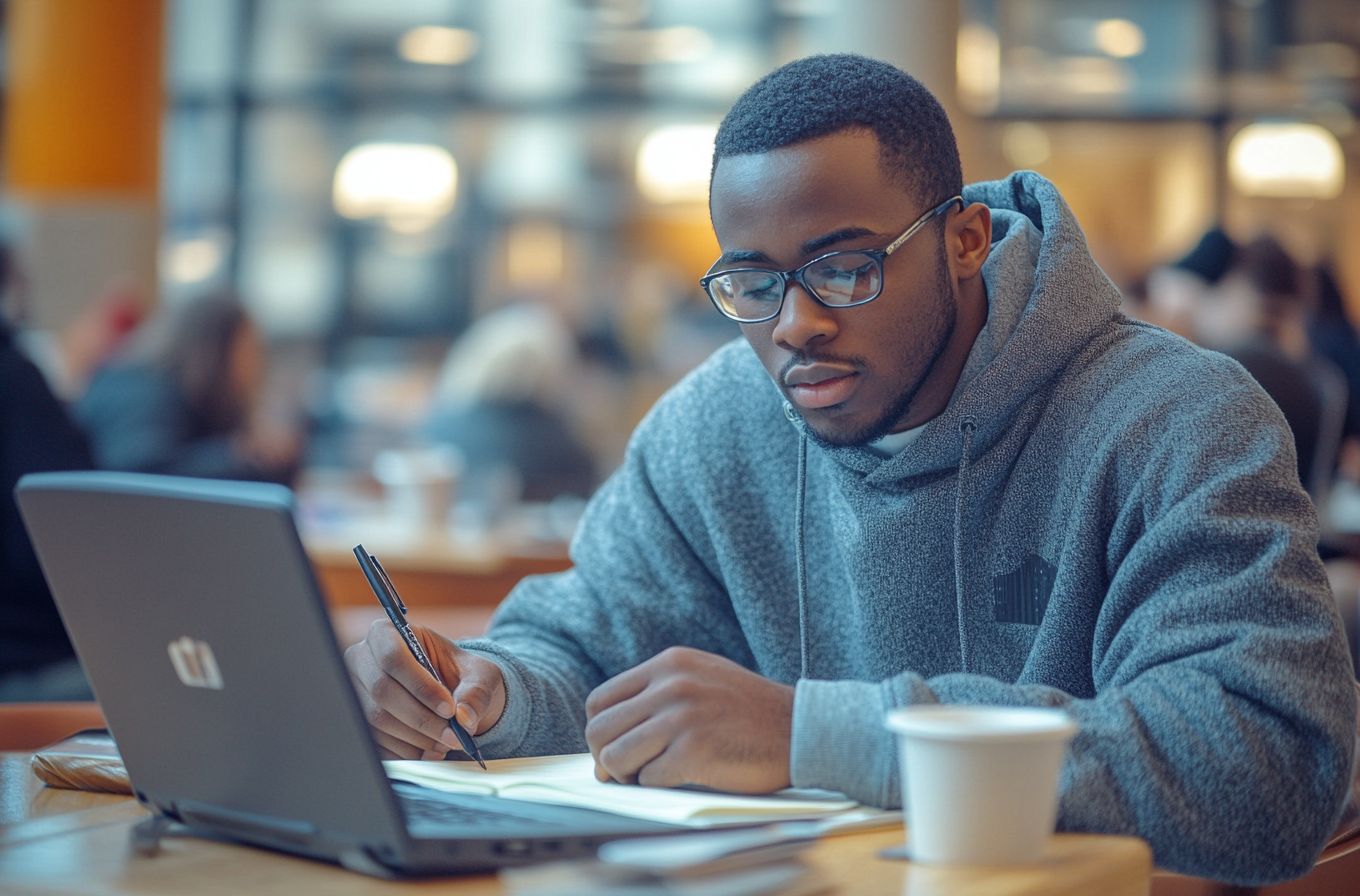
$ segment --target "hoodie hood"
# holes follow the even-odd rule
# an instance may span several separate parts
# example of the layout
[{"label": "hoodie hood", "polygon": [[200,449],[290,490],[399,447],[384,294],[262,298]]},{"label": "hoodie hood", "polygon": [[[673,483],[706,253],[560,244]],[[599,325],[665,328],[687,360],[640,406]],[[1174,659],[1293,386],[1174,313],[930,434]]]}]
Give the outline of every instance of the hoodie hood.
[{"label": "hoodie hood", "polygon": [[[1091,258],[1083,232],[1065,201],[1050,181],[1032,171],[1020,171],[1001,181],[973,183],[962,190],[965,201],[987,204],[992,214],[993,242],[982,272],[989,304],[987,322],[973,346],[951,401],[943,412],[928,423],[915,444],[889,459],[863,447],[834,447],[812,438],[815,448],[838,463],[865,476],[867,484],[890,486],[905,479],[959,467],[963,455],[962,427],[972,422],[972,452],[983,452],[999,438],[1021,406],[1034,399],[1117,313],[1121,294]],[[790,404],[785,414],[805,434],[811,435]]]}]

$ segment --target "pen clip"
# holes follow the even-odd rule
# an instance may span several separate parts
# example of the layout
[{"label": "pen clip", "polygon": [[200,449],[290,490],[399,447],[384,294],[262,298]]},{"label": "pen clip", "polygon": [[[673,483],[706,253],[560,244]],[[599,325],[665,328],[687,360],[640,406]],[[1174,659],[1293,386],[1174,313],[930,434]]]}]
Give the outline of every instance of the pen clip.
[{"label": "pen clip", "polygon": [[363,573],[376,597],[391,619],[394,625],[400,628],[405,624],[404,606],[400,605],[400,599],[393,594],[394,590],[390,583],[379,572],[375,557],[374,559],[361,544],[354,547],[354,553]]},{"label": "pen clip", "polygon": [[370,553],[369,558],[373,564],[386,588],[388,594],[394,601],[404,615],[408,612],[407,608],[385,570],[378,559]]}]

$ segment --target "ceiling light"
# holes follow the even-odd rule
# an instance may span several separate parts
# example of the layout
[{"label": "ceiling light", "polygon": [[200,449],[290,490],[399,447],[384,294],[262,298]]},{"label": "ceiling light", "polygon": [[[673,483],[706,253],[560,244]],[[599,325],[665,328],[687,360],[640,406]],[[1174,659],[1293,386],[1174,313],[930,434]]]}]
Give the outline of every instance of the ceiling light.
[{"label": "ceiling light", "polygon": [[702,202],[707,200],[714,145],[717,129],[715,125],[670,125],[656,128],[644,138],[638,150],[636,176],[638,189],[645,198],[657,203]]},{"label": "ceiling light", "polygon": [[655,30],[652,36],[654,59],[659,62],[696,62],[705,58],[713,51],[714,41],[706,31],[690,26],[676,26]]},{"label": "ceiling light", "polygon": [[1144,51],[1146,42],[1143,29],[1130,20],[1114,18],[1102,20],[1096,24],[1094,31],[1095,44],[1104,52],[1110,56],[1118,58],[1129,58],[1140,55]]},{"label": "ceiling light", "polygon": [[391,226],[404,232],[414,232],[425,229],[453,208],[456,193],[457,171],[455,160],[447,150],[435,145],[374,142],[355,146],[344,155],[336,169],[333,186],[333,202],[337,213],[349,218],[385,217]]},{"label": "ceiling light", "polygon": [[637,65],[657,63],[690,63],[702,61],[713,53],[714,40],[706,31],[692,26],[675,26],[655,29],[613,29],[600,32],[591,40],[591,54],[602,61],[618,64]]},{"label": "ceiling light", "polygon": [[191,239],[181,240],[167,247],[162,259],[164,273],[170,281],[185,284],[198,283],[210,279],[220,268],[225,256],[224,239],[210,235]]},{"label": "ceiling light", "polygon": [[406,32],[398,41],[398,51],[402,58],[410,62],[443,65],[456,65],[467,61],[475,55],[478,49],[478,38],[474,32],[464,29],[435,26],[419,26]]},{"label": "ceiling light", "polygon": [[1291,198],[1330,199],[1340,194],[1344,180],[1344,158],[1340,145],[1332,133],[1319,125],[1298,123],[1260,123],[1246,126],[1233,137],[1228,150],[1229,173],[1234,188],[1243,195]]}]

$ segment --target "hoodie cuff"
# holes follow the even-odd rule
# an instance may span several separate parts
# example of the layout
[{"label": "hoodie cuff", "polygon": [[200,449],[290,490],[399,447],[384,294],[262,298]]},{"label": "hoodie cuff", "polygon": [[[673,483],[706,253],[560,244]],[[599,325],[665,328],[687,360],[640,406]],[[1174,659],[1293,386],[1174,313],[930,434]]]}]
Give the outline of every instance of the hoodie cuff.
[{"label": "hoodie cuff", "polygon": [[476,737],[476,743],[484,758],[505,758],[513,755],[527,737],[532,715],[530,694],[526,679],[527,672],[512,654],[493,642],[483,639],[457,643],[461,649],[485,657],[497,665],[503,677],[506,697],[504,709],[498,721],[489,729]]},{"label": "hoodie cuff", "polygon": [[789,768],[793,787],[834,790],[865,804],[888,809],[901,808],[902,798],[898,754],[894,736],[883,727],[887,711],[903,703],[936,702],[933,694],[920,676],[911,675],[906,702],[887,688],[889,683],[801,680],[796,685]]}]

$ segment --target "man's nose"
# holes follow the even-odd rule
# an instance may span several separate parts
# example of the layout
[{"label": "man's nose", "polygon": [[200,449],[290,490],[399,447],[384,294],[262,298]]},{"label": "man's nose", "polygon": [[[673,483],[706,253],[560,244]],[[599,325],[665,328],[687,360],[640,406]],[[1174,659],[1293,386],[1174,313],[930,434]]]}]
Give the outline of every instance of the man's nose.
[{"label": "man's nose", "polygon": [[831,310],[814,299],[800,283],[790,280],[787,286],[784,300],[772,336],[774,343],[796,349],[800,349],[816,341],[824,342],[834,338],[838,332],[838,326]]}]

